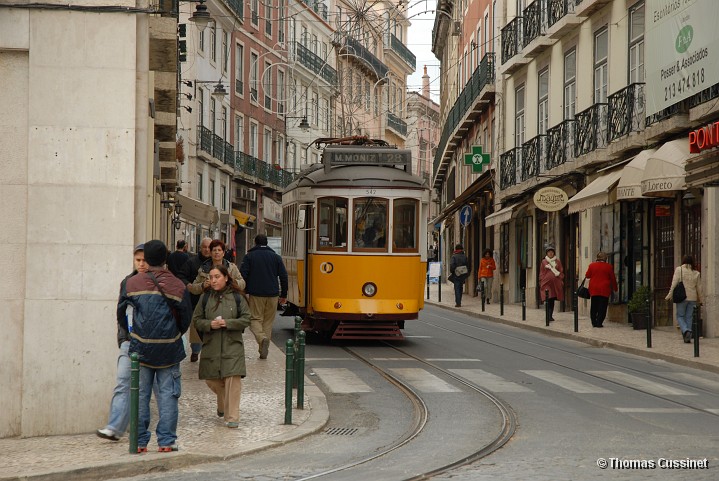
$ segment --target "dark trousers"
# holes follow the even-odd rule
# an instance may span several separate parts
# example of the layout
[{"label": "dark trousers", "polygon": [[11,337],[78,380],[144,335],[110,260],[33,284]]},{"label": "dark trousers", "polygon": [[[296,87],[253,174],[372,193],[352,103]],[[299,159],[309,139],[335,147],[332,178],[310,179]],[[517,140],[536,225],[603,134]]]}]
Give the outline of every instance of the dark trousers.
[{"label": "dark trousers", "polygon": [[608,306],[609,298],[604,296],[591,296],[590,313],[590,317],[593,327],[599,327],[603,325],[603,322],[606,316]]},{"label": "dark trousers", "polygon": [[462,280],[453,280],[455,296],[455,305],[457,306],[461,306],[461,302],[463,293],[463,289],[464,281]]},{"label": "dark trousers", "polygon": [[547,307],[549,314],[550,319],[553,319],[553,315],[556,298],[550,298],[544,301],[546,303],[548,307]]}]

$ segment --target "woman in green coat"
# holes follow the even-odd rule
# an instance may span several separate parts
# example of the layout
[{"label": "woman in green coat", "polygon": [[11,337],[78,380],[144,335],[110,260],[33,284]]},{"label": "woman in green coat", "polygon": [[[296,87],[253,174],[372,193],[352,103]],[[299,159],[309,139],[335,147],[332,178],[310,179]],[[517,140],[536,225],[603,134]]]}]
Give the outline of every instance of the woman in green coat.
[{"label": "woman in green coat", "polygon": [[228,269],[222,265],[212,267],[209,272],[210,288],[202,294],[193,315],[193,322],[203,339],[203,344],[199,367],[199,378],[205,380],[210,389],[217,395],[217,415],[224,418],[227,428],[237,428],[239,424],[239,410],[241,390],[241,378],[246,375],[246,370],[243,340],[243,330],[250,325],[250,308],[240,293],[239,285],[230,275]]}]

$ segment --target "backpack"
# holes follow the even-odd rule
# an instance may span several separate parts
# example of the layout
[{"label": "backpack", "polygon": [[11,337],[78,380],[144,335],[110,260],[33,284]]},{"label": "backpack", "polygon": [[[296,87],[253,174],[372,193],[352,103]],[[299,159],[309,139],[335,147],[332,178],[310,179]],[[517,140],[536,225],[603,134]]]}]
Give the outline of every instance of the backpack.
[{"label": "backpack", "polygon": [[[209,291],[201,293],[201,304],[202,306],[203,318],[206,314],[206,306],[208,302],[210,293]],[[241,308],[242,296],[241,294],[233,290],[232,292],[236,302],[236,308],[239,315],[239,313]],[[197,333],[201,340],[203,340],[203,333],[198,330]]]}]

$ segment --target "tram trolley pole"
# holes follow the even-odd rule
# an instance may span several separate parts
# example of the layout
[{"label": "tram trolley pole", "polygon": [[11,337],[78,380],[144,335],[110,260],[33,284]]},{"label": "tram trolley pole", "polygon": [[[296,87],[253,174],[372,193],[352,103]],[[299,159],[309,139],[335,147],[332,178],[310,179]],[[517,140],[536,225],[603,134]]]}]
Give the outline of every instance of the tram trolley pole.
[{"label": "tram trolley pole", "polygon": [[130,354],[131,366],[130,397],[130,412],[129,435],[129,454],[138,454],[138,428],[139,406],[139,373],[140,369],[139,362],[139,358],[138,354],[134,352]]},{"label": "tram trolley pole", "polygon": [[294,360],[294,343],[292,339],[288,339],[286,342],[286,366],[285,389],[285,419],[284,424],[288,425],[292,423],[292,388],[293,382]]},{"label": "tram trolley pole", "polygon": [[485,282],[483,278],[480,282],[480,286],[481,304],[481,312],[485,312]]},{"label": "tram trolley pole", "polygon": [[504,314],[504,294],[503,283],[500,283],[500,316],[503,316]]},{"label": "tram trolley pole", "polygon": [[305,339],[306,335],[304,331],[300,331],[298,335],[297,363],[297,368],[295,372],[295,376],[297,387],[297,409],[304,409],[304,378],[305,356]]},{"label": "tram trolley pole", "polygon": [[694,314],[693,318],[692,329],[694,340],[694,357],[699,357],[699,346],[700,328],[699,330],[700,322],[699,316],[700,314],[700,309],[697,303],[694,307]]}]

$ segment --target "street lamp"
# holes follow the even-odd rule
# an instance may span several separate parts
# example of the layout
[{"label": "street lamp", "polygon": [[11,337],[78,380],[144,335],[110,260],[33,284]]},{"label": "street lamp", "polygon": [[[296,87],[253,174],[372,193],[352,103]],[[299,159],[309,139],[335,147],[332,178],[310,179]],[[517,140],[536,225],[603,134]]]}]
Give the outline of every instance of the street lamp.
[{"label": "street lamp", "polygon": [[287,130],[287,120],[290,119],[301,119],[301,120],[298,126],[302,131],[307,132],[309,131],[311,127],[310,126],[307,119],[307,115],[306,114],[302,116],[286,116],[284,117],[285,121],[285,133]]},{"label": "street lamp", "polygon": [[213,20],[209,13],[205,4],[204,5],[205,0],[189,0],[192,1],[198,1],[198,4],[194,13],[189,19],[192,22],[196,24],[198,28],[203,29]]},{"label": "street lamp", "polygon": [[[197,93],[196,90],[197,84],[215,84],[214,89],[211,95],[217,99],[222,100],[228,93],[223,84],[221,79],[217,81],[194,81],[195,87],[195,92],[194,96],[197,97]],[[181,82],[189,87],[192,87],[193,85],[192,81],[183,81]]]}]

